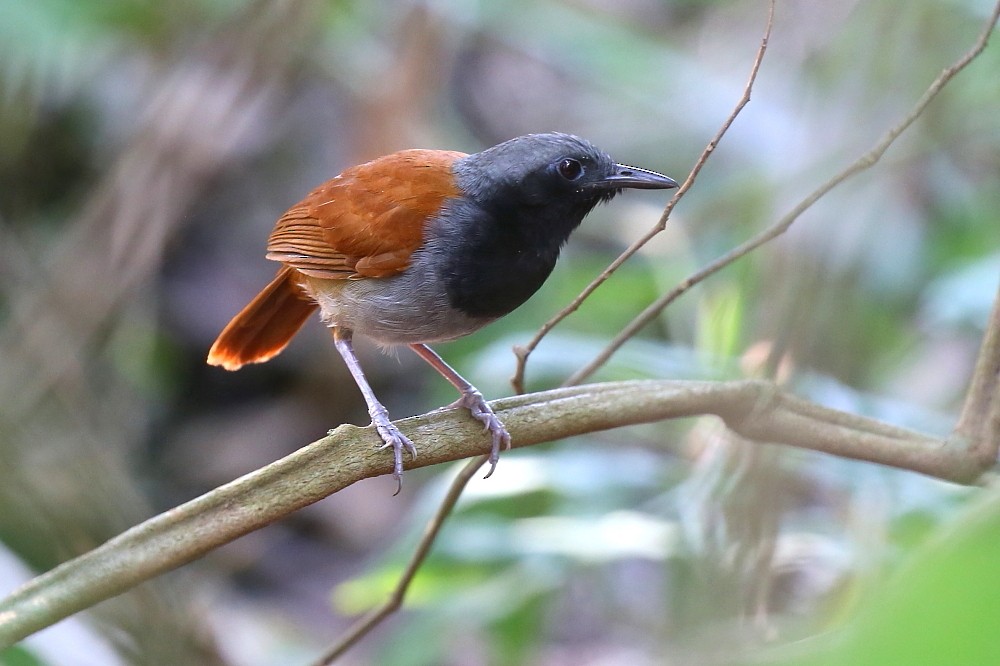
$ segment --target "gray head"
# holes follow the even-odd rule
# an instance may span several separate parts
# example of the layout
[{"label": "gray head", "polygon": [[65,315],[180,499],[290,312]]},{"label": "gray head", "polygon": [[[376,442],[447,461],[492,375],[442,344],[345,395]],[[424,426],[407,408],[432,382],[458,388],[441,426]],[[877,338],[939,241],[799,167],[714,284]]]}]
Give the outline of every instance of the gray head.
[{"label": "gray head", "polygon": [[505,206],[552,206],[582,212],[580,219],[597,203],[608,200],[626,188],[645,189],[665,189],[677,187],[677,182],[658,173],[617,163],[607,154],[585,139],[569,134],[553,132],[520,136],[459,160],[454,167],[459,184],[464,193],[483,203],[501,203]]}]

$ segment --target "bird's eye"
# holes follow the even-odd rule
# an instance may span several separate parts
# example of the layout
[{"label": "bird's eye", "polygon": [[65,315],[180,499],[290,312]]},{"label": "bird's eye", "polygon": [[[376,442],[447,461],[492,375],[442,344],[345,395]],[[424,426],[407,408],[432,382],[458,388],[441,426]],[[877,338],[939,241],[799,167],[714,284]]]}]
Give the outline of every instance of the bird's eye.
[{"label": "bird's eye", "polygon": [[564,178],[570,181],[576,181],[583,173],[583,167],[579,161],[571,158],[564,158],[559,163],[557,167],[558,173]]}]

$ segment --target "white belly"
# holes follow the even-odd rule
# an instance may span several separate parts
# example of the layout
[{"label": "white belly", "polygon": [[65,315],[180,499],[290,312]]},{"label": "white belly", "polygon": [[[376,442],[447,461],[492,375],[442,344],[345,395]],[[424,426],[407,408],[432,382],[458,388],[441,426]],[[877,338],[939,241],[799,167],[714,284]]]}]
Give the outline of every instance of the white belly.
[{"label": "white belly", "polygon": [[414,262],[403,274],[385,278],[366,278],[354,280],[331,280],[304,276],[303,286],[319,305],[322,319],[328,326],[346,328],[387,345],[432,342],[454,339],[471,333],[491,322],[493,318],[472,318],[451,307],[443,285],[427,264],[427,255],[419,252],[414,255]]}]

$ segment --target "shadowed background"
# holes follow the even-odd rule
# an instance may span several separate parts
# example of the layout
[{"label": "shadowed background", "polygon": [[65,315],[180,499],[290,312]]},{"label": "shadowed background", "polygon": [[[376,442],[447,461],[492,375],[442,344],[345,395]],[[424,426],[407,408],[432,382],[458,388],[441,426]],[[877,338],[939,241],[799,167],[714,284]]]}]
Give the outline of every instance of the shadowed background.
[{"label": "shadowed background", "polygon": [[[359,161],[409,146],[475,151],[524,132],[559,130],[584,135],[620,160],[682,179],[740,95],[764,27],[765,3],[557,0],[492,2],[309,2],[0,0],[0,592],[172,506],[280,457],[343,422],[368,423],[364,404],[320,323],[310,322],[281,357],[233,374],[203,364],[217,331],[274,275],[263,248],[274,219],[317,184]],[[627,429],[506,455],[490,481],[475,481],[417,581],[408,606],[344,660],[361,664],[593,664],[730,663],[751,648],[780,644],[841,626],[876,593],[877,583],[967,511],[969,491],[900,471],[740,442],[707,419]],[[612,359],[596,378],[760,376],[775,345],[784,353],[775,377],[817,402],[940,435],[950,428],[965,387],[1000,270],[999,52],[995,45],[953,83],[879,165],[819,202],[787,235],[694,289]],[[587,361],[647,303],[698,267],[777,219],[821,181],[862,152],[909,108],[936,74],[972,43],[990,9],[984,2],[840,3],[782,2],[754,96],[662,234],[543,342],[528,364],[528,389],[551,388]],[[304,662],[386,593],[452,471],[411,471],[399,498],[390,479],[371,479],[118,599],[4,654],[2,663],[294,664]],[[510,352],[655,221],[666,200],[656,193],[631,193],[594,213],[572,239],[553,277],[527,305],[497,324],[438,350],[488,396],[507,395],[515,358]],[[359,353],[376,391],[395,417],[420,413],[454,400],[453,390],[410,353],[388,356],[359,340]]]}]

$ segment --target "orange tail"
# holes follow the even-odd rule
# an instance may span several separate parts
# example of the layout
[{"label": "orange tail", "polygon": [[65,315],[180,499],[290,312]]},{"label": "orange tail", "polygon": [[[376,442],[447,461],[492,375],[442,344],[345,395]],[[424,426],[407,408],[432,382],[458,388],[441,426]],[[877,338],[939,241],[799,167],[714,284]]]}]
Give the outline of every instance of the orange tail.
[{"label": "orange tail", "polygon": [[264,362],[281,352],[318,305],[310,301],[295,279],[295,270],[286,266],[281,269],[273,280],[242,310],[226,326],[210,349],[207,360],[209,364],[221,366],[228,370],[236,370],[246,364]]}]

